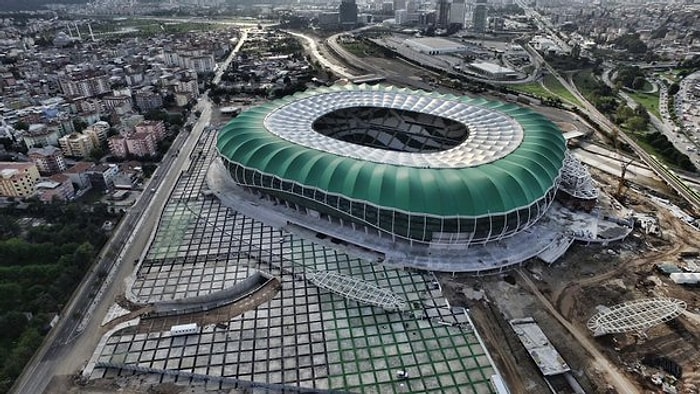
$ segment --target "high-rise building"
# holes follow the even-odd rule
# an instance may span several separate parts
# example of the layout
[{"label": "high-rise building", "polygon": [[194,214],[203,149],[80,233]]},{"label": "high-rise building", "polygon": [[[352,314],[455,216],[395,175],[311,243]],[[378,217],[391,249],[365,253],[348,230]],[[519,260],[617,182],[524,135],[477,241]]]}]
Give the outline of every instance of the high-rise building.
[{"label": "high-rise building", "polygon": [[135,133],[127,136],[126,141],[127,147],[129,154],[139,157],[154,156],[157,154],[157,149],[156,140],[154,134],[148,133]]},{"label": "high-rise building", "polygon": [[355,0],[342,0],[339,10],[339,21],[342,26],[346,28],[352,28],[357,25],[358,17],[358,12],[357,5]]},{"label": "high-rise building", "polygon": [[68,135],[60,138],[59,141],[60,146],[65,155],[71,157],[86,157],[90,155],[93,149],[95,149],[95,145],[92,138],[87,135],[79,133],[72,133]]},{"label": "high-rise building", "polygon": [[473,19],[473,30],[477,32],[482,32],[486,31],[487,23],[487,0],[476,0],[476,4],[474,8]]},{"label": "high-rise building", "polygon": [[409,14],[414,13],[416,13],[418,10],[418,1],[416,0],[406,0],[406,9]]},{"label": "high-rise building", "polygon": [[466,5],[465,0],[453,0],[453,1],[450,7],[449,20],[449,24],[459,24],[462,29],[465,23],[466,17]]},{"label": "high-rise building", "polygon": [[450,5],[448,0],[438,0],[437,5],[437,25],[440,27],[447,27],[449,20]]},{"label": "high-rise building", "polygon": [[0,162],[0,196],[7,197],[27,197],[35,193],[35,188],[40,176],[37,167],[34,163],[24,163]]},{"label": "high-rise building", "polygon": [[102,94],[109,93],[111,89],[107,75],[84,74],[71,75],[59,77],[59,86],[63,94],[70,97],[76,97],[80,96],[89,97]]},{"label": "high-rise building", "polygon": [[108,138],[108,144],[110,152],[113,156],[117,157],[122,158],[126,157],[129,153],[127,144],[126,137],[119,135],[121,136],[115,136]]},{"label": "high-rise building", "polygon": [[29,158],[37,167],[40,173],[44,175],[49,175],[65,171],[67,167],[63,153],[59,148],[52,146],[45,146],[47,147],[37,148],[36,147],[29,149],[28,154]]}]

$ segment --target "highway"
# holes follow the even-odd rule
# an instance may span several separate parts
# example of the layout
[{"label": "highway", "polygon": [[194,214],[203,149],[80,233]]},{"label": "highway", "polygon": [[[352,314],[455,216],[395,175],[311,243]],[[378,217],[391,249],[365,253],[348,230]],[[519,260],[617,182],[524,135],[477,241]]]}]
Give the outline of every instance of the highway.
[{"label": "highway", "polygon": [[536,56],[539,60],[556,79],[572,94],[584,105],[581,109],[588,114],[591,119],[604,131],[610,135],[628,145],[641,160],[646,164],[667,184],[672,188],[684,199],[697,210],[700,210],[700,196],[693,190],[679,177],[674,172],[670,170],[657,159],[647,152],[615,125],[580,93],[570,77],[565,79],[535,50],[529,45],[524,46],[532,56]]},{"label": "highway", "polygon": [[[138,201],[127,212],[110,239],[64,309],[60,320],[49,334],[15,383],[11,392],[33,394],[44,393],[53,376],[77,374],[90,358],[105,330],[101,325],[102,319],[117,297],[125,292],[125,281],[134,269],[134,261],[140,259],[146,249],[170,195],[182,171],[191,165],[191,156],[204,129],[211,122],[212,104],[205,92],[195,108],[202,112],[191,132],[181,131],[173,143],[169,152],[180,152],[176,155],[169,153],[165,156]],[[109,272],[96,296],[90,296],[102,272]],[[227,65],[243,44],[247,36],[244,31],[237,45],[227,59]],[[225,66],[218,69],[214,79],[219,82]]]},{"label": "highway", "polygon": [[[688,155],[691,161],[696,167],[700,168],[700,157],[694,151],[696,147],[695,145],[686,134],[674,132],[674,126],[671,122],[668,116],[667,95],[667,89],[660,81],[650,83],[657,85],[660,91],[659,106],[659,111],[665,119],[659,119],[655,114],[650,111],[646,111],[649,116],[649,120],[653,127],[666,136],[676,149],[682,153]],[[620,89],[618,96],[625,100],[628,106],[635,109],[639,104],[633,98]],[[610,77],[611,68],[606,68],[602,75],[602,79],[605,84],[612,89],[616,88]]]},{"label": "highway", "polygon": [[[605,131],[611,135],[613,135],[632,149],[636,155],[642,159],[651,169],[695,209],[700,211],[700,196],[685,183],[682,179],[653,156],[647,152],[632,139],[628,136],[601,113],[581,94],[570,79],[564,86],[583,104],[590,117]],[[557,75],[558,79],[562,78]]]},{"label": "highway", "polygon": [[330,61],[321,54],[315,39],[312,37],[299,33],[290,31],[285,32],[302,40],[302,44],[315,60],[319,62],[321,65],[330,70],[335,74],[343,78],[352,79],[359,75],[357,75],[347,68],[340,66]]},{"label": "highway", "polygon": [[[544,60],[542,56],[528,44],[524,47],[531,55],[536,57],[560,83],[582,103],[582,108],[590,117],[594,121],[608,134],[630,146],[634,153],[638,156],[662,179],[695,209],[700,211],[700,196],[683,181],[680,177],[670,170],[657,159],[646,151],[609,120],[607,117],[600,112],[580,93],[570,77],[567,79],[562,78],[560,74]],[[541,25],[540,28],[556,38],[556,34],[544,19],[538,13],[527,6],[527,5],[520,1],[517,3],[525,10],[527,15],[534,18]]]}]

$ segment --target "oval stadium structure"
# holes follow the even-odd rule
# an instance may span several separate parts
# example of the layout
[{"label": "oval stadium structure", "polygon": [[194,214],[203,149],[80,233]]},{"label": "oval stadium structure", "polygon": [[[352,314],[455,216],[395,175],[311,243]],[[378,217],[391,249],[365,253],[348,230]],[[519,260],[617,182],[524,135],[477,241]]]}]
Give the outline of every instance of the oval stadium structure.
[{"label": "oval stadium structure", "polygon": [[430,246],[483,244],[522,232],[542,217],[554,199],[565,159],[566,145],[560,130],[540,114],[512,104],[384,86],[338,85],[295,94],[245,111],[221,130],[217,142],[218,152],[233,180],[244,188],[313,217],[398,241]]}]

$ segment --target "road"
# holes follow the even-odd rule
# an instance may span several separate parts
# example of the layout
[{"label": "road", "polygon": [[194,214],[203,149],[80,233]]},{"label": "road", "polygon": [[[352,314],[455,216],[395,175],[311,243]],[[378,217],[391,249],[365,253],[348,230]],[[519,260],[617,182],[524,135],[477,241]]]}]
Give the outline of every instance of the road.
[{"label": "road", "polygon": [[[584,106],[586,111],[593,120],[605,131],[629,146],[634,152],[639,157],[667,184],[672,188],[684,199],[697,210],[700,210],[700,196],[693,190],[677,175],[665,166],[657,159],[647,152],[615,125],[604,115],[597,110],[578,90],[572,80],[568,80],[564,85]],[[558,79],[562,77],[557,75]]]},{"label": "road", "polygon": [[359,75],[344,67],[337,65],[329,60],[320,53],[318,45],[315,38],[299,33],[291,31],[287,31],[285,32],[302,40],[302,44],[307,52],[311,54],[312,57],[324,67],[330,70],[335,74],[343,78],[353,79]]},{"label": "road", "polygon": [[700,196],[679,177],[672,171],[667,168],[657,159],[647,152],[615,125],[593,105],[580,93],[570,77],[565,79],[535,50],[530,45],[526,45],[526,50],[536,57],[561,84],[582,103],[581,109],[589,115],[590,119],[596,123],[604,131],[610,135],[628,145],[641,160],[646,164],[667,184],[672,188],[695,209],[700,211]]},{"label": "road", "polygon": [[[440,74],[432,69],[439,69],[451,76],[456,77],[465,78],[469,80],[483,83],[499,85],[514,85],[531,83],[537,80],[541,75],[541,65],[536,62],[536,59],[532,58],[535,70],[523,79],[509,80],[499,80],[483,78],[468,73],[455,71],[454,65],[464,65],[461,60],[454,64],[441,58],[417,52],[404,46],[403,40],[395,37],[372,41],[377,45],[381,46],[398,54],[401,58],[410,59],[411,63],[418,64],[427,72],[437,75]],[[407,79],[408,75],[389,75],[390,71],[381,67],[369,63],[345,49],[339,42],[340,38],[345,35],[356,33],[372,28],[374,26],[367,26],[348,32],[340,33],[330,36],[326,41],[329,49],[345,63],[353,66],[358,69],[362,70],[366,73],[372,73],[389,77],[400,82],[399,78]]]},{"label": "road", "polygon": [[[659,111],[665,119],[660,119],[653,113],[647,110],[650,122],[654,128],[666,136],[676,149],[682,153],[687,154],[695,166],[700,168],[700,157],[695,152],[695,145],[686,134],[674,132],[674,126],[671,122],[668,116],[668,105],[667,88],[659,81],[651,82],[655,86],[659,86]],[[636,108],[639,104],[633,98],[621,90],[617,93],[627,104],[630,108]],[[612,89],[617,89],[610,77],[612,69],[607,67],[602,74],[602,79],[605,84]]]},{"label": "road", "polygon": [[248,36],[248,31],[251,29],[247,28],[242,30],[241,29],[241,34],[236,45],[232,51],[226,59],[223,64],[219,65],[216,73],[212,81],[213,85],[218,85],[220,82],[223,74],[229,66],[232,60],[238,52],[246,40]]},{"label": "road", "polygon": [[[202,113],[190,133],[182,131],[171,146],[170,152],[181,152],[176,155],[168,154],[162,161],[142,195],[133,207],[127,212],[90,271],[86,275],[64,310],[60,320],[44,341],[12,388],[12,392],[32,394],[44,393],[53,376],[75,374],[83,367],[92,354],[105,330],[101,325],[102,318],[118,296],[124,293],[126,279],[133,272],[134,266],[133,262],[141,258],[155,230],[162,211],[183,169],[188,168],[192,162],[190,158],[203,131],[210,121],[213,105],[205,93],[195,108]],[[94,298],[90,296],[101,272],[108,272],[100,290]],[[247,36],[244,31],[238,44],[227,59],[227,63],[242,46]],[[219,82],[225,68],[221,66],[214,77]],[[80,315],[83,319],[73,319],[73,315]]]}]

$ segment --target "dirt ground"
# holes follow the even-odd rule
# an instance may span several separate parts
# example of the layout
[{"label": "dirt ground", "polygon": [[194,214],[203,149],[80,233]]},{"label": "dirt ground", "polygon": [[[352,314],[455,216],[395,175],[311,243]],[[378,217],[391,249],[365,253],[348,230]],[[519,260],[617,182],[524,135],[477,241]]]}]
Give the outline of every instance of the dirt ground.
[{"label": "dirt ground", "polygon": [[92,380],[86,385],[73,385],[71,377],[64,377],[54,378],[50,387],[46,392],[48,394],[110,394],[114,393],[131,394],[248,394],[253,392],[249,390],[233,389],[212,389],[201,383],[194,382],[186,386],[173,383],[153,383],[141,376],[135,376]]},{"label": "dirt ground", "polygon": [[[639,192],[629,189],[624,206],[640,213],[651,214],[657,218],[662,231],[660,235],[647,235],[637,228],[625,241],[604,246],[575,244],[560,261],[550,267],[536,259],[530,262],[521,270],[502,275],[479,278],[445,275],[439,277],[452,304],[468,306],[476,325],[513,393],[549,392],[544,379],[508,324],[509,319],[532,316],[571,368],[576,379],[586,392],[592,393],[628,391],[618,389],[626,384],[630,392],[662,392],[664,388],[681,393],[698,393],[700,385],[700,313],[700,294],[697,289],[676,285],[656,268],[657,264],[668,262],[684,266],[688,255],[700,251],[700,232],[676,218],[663,208],[655,206],[647,197],[649,191]],[[586,325],[598,306],[612,306],[622,302],[653,297],[671,297],[687,302],[687,312],[676,319],[639,332],[594,337]],[[660,369],[643,365],[641,360],[648,354],[665,357],[682,367],[682,378],[676,379]],[[616,180],[594,172],[600,184],[614,185]],[[610,382],[617,374],[617,388]],[[603,368],[601,362],[611,364],[611,369]],[[615,186],[606,186],[604,190],[612,190]]]}]

